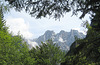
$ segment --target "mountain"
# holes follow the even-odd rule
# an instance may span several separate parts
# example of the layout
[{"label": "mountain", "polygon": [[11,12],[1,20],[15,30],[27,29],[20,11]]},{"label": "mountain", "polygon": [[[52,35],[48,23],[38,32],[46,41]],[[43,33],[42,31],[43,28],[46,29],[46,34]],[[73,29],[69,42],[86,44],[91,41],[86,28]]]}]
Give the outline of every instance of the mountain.
[{"label": "mountain", "polygon": [[69,50],[69,48],[71,45],[75,40],[75,36],[81,39],[85,38],[85,35],[83,33],[79,32],[76,30],[72,30],[69,32],[65,32],[67,31],[62,30],[58,33],[56,35],[54,31],[47,30],[44,34],[38,37],[39,38],[35,39],[32,40],[40,45],[42,40],[42,42],[44,42],[49,39],[53,39],[51,40],[58,45],[58,47],[59,45],[61,49],[64,50]]}]

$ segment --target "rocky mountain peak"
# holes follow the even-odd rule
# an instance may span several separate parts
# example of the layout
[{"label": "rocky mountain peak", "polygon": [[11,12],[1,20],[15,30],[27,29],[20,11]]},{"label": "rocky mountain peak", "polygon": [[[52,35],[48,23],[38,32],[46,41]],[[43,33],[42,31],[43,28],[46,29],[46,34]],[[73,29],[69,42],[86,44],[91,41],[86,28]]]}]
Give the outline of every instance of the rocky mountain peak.
[{"label": "rocky mountain peak", "polygon": [[62,30],[58,33],[56,35],[54,31],[47,30],[45,33],[36,39],[34,40],[32,40],[40,45],[42,40],[42,42],[44,42],[48,40],[48,39],[52,39],[52,41],[58,45],[58,47],[59,45],[61,49],[64,50],[69,50],[70,46],[75,40],[74,36],[75,37],[76,36],[81,39],[85,38],[85,35],[81,33],[76,30],[72,30],[69,32],[65,32],[67,31]]},{"label": "rocky mountain peak", "polygon": [[67,33],[63,30],[61,30],[60,33]]},{"label": "rocky mountain peak", "polygon": [[50,30],[48,30],[43,34],[46,35],[55,35],[55,32]]}]

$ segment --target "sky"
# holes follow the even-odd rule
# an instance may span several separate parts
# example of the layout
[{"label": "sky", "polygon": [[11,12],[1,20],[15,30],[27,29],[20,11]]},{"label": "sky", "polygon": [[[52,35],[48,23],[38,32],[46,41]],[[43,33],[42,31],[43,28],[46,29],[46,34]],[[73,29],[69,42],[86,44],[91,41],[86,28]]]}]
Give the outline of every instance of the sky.
[{"label": "sky", "polygon": [[57,19],[59,20],[56,20],[52,18],[48,19],[50,18],[46,18],[36,19],[33,17],[32,17],[27,13],[25,11],[17,12],[13,9],[11,10],[9,11],[11,12],[6,13],[5,16],[6,24],[9,28],[9,31],[13,33],[15,35],[19,34],[18,33],[18,32],[26,39],[33,39],[38,37],[44,34],[46,32],[44,31],[50,30],[55,31],[53,32],[58,33],[62,30],[66,31],[67,32],[68,32],[72,29],[74,29],[84,33],[85,34],[86,34],[86,30],[85,28],[81,26],[82,22],[82,21],[89,20],[89,15],[88,15],[82,20],[79,19],[79,16],[72,16],[71,18],[72,13],[70,12],[64,15],[65,16],[59,19],[61,20]]}]

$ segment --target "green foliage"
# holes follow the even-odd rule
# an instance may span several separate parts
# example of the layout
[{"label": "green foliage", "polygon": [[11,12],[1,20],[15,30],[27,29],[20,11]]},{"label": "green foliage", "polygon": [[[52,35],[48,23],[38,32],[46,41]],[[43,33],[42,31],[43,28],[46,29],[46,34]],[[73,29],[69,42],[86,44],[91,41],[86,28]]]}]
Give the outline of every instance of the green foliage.
[{"label": "green foliage", "polygon": [[100,41],[100,32],[96,31],[92,29],[91,30],[91,34],[89,30],[88,33],[85,39],[81,40],[77,40],[77,44],[76,46],[75,43],[76,45],[75,41],[71,46],[70,51],[67,53],[66,58],[66,62],[61,64],[64,65],[99,65],[100,64],[99,60],[100,62],[100,43],[99,45]]},{"label": "green foliage", "polygon": [[34,48],[30,50],[30,54],[33,59],[34,57],[37,62],[37,64],[35,65],[57,65],[62,62],[64,61],[64,55],[65,53],[61,51],[59,47],[54,44],[53,43],[50,39],[49,41],[48,41],[45,43],[42,42],[42,46],[41,44],[38,48],[37,46],[36,49]]},{"label": "green foliage", "polygon": [[35,64],[35,60],[34,62],[35,59],[30,57],[29,52],[28,46],[26,44],[23,40],[21,36],[17,35],[18,36],[14,36],[8,32],[8,27],[5,26],[5,20],[3,18],[3,12],[2,11],[4,10],[0,10],[0,65],[31,65]]},{"label": "green foliage", "polygon": [[9,65],[7,64],[12,65],[20,65],[25,64],[26,61],[30,61],[32,59],[28,60],[26,59],[29,58],[30,58],[28,51],[29,51],[27,45],[26,46],[24,42],[23,44],[21,37],[20,39],[20,36],[13,36],[7,32],[8,31],[4,29],[3,31],[4,26],[1,31],[0,29],[0,65]]}]

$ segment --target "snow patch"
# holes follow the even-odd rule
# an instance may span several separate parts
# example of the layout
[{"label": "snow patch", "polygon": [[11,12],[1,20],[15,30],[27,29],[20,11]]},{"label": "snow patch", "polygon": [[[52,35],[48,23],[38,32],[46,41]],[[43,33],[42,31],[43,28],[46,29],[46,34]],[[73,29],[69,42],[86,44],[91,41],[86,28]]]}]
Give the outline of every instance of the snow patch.
[{"label": "snow patch", "polygon": [[70,49],[69,46],[67,46],[65,47],[69,50]]},{"label": "snow patch", "polygon": [[59,41],[62,42],[64,42],[64,40],[60,37],[59,36]]}]

